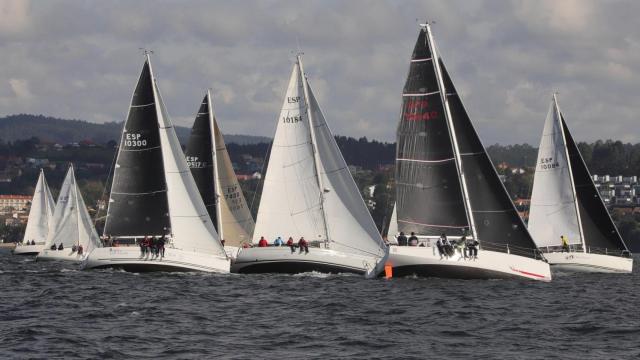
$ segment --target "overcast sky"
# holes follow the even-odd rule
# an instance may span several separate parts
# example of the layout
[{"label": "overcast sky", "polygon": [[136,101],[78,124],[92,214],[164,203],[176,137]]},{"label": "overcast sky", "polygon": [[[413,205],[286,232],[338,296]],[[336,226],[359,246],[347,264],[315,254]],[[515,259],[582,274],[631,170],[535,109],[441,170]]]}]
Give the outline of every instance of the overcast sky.
[{"label": "overcast sky", "polygon": [[0,115],[27,113],[88,120],[93,122],[122,121],[126,115],[131,94],[144,60],[139,47],[154,49],[153,66],[164,98],[175,125],[190,126],[206,87],[213,88],[215,110],[224,133],[272,136],[297,47],[304,51],[305,70],[334,133],[393,141],[400,108],[401,93],[418,30],[417,18],[437,21],[432,30],[440,51],[468,111],[485,144],[528,142],[537,145],[553,90],[559,92],[560,106],[576,138],[581,141],[610,138],[639,143],[637,107],[640,99],[640,1],[592,1],[574,0],[536,1],[118,1],[26,1],[0,0]]}]

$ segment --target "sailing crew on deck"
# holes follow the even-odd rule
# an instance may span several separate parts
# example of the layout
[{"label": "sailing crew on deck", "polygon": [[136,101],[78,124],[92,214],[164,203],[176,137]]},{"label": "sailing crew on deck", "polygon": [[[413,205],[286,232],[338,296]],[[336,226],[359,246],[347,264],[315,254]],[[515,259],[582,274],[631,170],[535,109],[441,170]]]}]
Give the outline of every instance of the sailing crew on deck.
[{"label": "sailing crew on deck", "polygon": [[408,242],[407,238],[404,233],[405,232],[400,232],[400,234],[397,239],[398,243],[398,246],[407,246]]},{"label": "sailing crew on deck", "polygon": [[308,242],[303,238],[305,237],[301,237],[298,243],[298,247],[300,248],[299,253],[302,253],[304,249],[306,255],[308,252],[309,254]]},{"label": "sailing crew on deck", "polygon": [[50,250],[56,250],[57,247],[56,247],[55,243],[53,243],[50,248]]},{"label": "sailing crew on deck", "polygon": [[63,250],[64,249],[63,244],[62,242],[61,242],[57,249],[59,250]]},{"label": "sailing crew on deck", "polygon": [[31,245],[35,245],[35,243],[36,245],[35,240],[31,240]]},{"label": "sailing crew on deck", "polygon": [[568,241],[564,235],[561,235],[560,238],[561,238],[562,250],[561,252],[564,253],[566,250],[566,252],[570,252],[569,247]]},{"label": "sailing crew on deck", "polygon": [[442,233],[440,237],[438,239],[436,243],[437,248],[441,259],[442,259],[443,255],[447,256],[446,255],[443,244],[444,240],[446,240],[446,234],[444,233]]},{"label": "sailing crew on deck", "polygon": [[77,253],[79,255],[83,255],[83,247],[81,243],[79,246],[78,244]]},{"label": "sailing crew on deck", "polygon": [[472,259],[477,259],[478,257],[478,248],[479,242],[475,239],[471,238],[467,240],[467,246],[469,253],[469,257]]},{"label": "sailing crew on deck", "polygon": [[280,236],[278,236],[274,241],[274,246],[278,246],[277,247],[285,245],[284,244],[284,242]]},{"label": "sailing crew on deck", "polygon": [[453,247],[451,243],[445,235],[443,240],[442,243],[443,249],[447,255],[448,256],[450,257],[454,255]]},{"label": "sailing crew on deck", "polygon": [[72,246],[72,253],[76,252],[77,248],[75,244]]},{"label": "sailing crew on deck", "polygon": [[263,237],[265,236],[261,236],[261,237],[258,243],[258,247],[268,247],[268,241]]},{"label": "sailing crew on deck", "polygon": [[[158,244],[158,248],[161,258],[164,258],[165,254],[165,245],[167,241],[166,236],[167,235],[164,235],[159,239]],[[224,244],[223,245],[224,247]]]},{"label": "sailing crew on deck", "polygon": [[415,232],[411,232],[411,235],[408,240],[409,244],[409,246],[418,246],[418,239],[416,235],[415,236]]},{"label": "sailing crew on deck", "polygon": [[289,248],[290,246],[291,253],[294,253],[295,251],[295,246],[294,241],[292,237],[289,237],[289,238],[286,244]]}]

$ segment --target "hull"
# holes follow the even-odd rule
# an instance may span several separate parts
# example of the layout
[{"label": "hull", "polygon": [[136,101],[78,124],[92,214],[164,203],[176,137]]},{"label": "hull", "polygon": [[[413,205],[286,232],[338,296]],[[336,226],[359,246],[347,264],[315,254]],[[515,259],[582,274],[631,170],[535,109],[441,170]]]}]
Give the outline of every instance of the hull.
[{"label": "hull", "polygon": [[300,253],[298,249],[292,253],[288,246],[279,247],[260,247],[241,249],[231,269],[234,273],[281,273],[294,274],[314,271],[324,273],[353,273],[360,274],[370,277],[375,277],[382,271],[386,258],[346,253],[328,249],[314,248],[309,248],[309,253]]},{"label": "hull", "polygon": [[554,270],[577,272],[615,273],[632,273],[633,259],[623,257],[600,254],[577,252],[565,253],[555,252],[545,253],[545,257]]},{"label": "hull", "polygon": [[117,268],[127,271],[139,272],[160,271],[197,271],[223,273],[228,273],[230,268],[230,262],[228,258],[216,255],[187,251],[171,248],[166,248],[164,258],[154,258],[148,254],[142,257],[139,246],[131,246],[129,247],[109,247],[97,248],[93,250],[82,264],[83,269]]},{"label": "hull", "polygon": [[390,246],[389,260],[393,269],[393,276],[417,276],[464,279],[513,279],[521,278],[542,281],[551,281],[550,265],[543,261],[517,255],[480,249],[477,260],[466,259],[457,252],[452,256],[441,258],[436,247]]},{"label": "hull", "polygon": [[74,252],[70,249],[56,250],[44,249],[36,256],[36,261],[68,261],[80,263],[87,257],[87,253],[83,253],[83,255],[78,255],[78,253]]},{"label": "hull", "polygon": [[44,244],[29,245],[23,245],[19,244],[11,251],[15,255],[37,255],[43,250],[44,246]]}]

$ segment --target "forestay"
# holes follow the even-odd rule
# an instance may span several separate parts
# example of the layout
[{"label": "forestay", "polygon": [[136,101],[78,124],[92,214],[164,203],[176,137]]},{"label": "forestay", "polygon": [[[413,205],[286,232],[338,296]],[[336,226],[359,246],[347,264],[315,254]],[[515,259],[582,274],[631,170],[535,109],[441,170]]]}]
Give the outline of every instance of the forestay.
[{"label": "forestay", "polygon": [[297,240],[303,236],[308,240],[326,241],[327,237],[321,205],[320,192],[314,161],[313,149],[308,121],[305,111],[301,76],[298,62],[293,67],[288,87],[278,121],[263,185],[262,193],[253,236],[253,242],[257,243],[261,236],[271,240],[281,235],[285,239],[290,236]]},{"label": "forestay", "polygon": [[23,239],[23,242],[33,241],[37,244],[41,244],[45,243],[54,212],[55,204],[43,172],[41,169],[31,203],[28,220]]},{"label": "forestay", "polygon": [[559,111],[554,96],[547,115],[539,148],[533,185],[530,208],[528,228],[536,243],[539,247],[552,246],[561,246],[562,242],[560,238],[563,234],[570,244],[583,244],[579,224],[576,203],[562,125],[559,116]]},{"label": "forestay", "polygon": [[311,115],[314,138],[318,152],[319,169],[324,196],[323,206],[325,219],[328,229],[331,249],[347,252],[359,252],[368,255],[374,255],[383,256],[384,245],[382,239],[354,181],[347,165],[340,151],[311,88],[307,80],[303,78],[309,96],[308,105]]}]

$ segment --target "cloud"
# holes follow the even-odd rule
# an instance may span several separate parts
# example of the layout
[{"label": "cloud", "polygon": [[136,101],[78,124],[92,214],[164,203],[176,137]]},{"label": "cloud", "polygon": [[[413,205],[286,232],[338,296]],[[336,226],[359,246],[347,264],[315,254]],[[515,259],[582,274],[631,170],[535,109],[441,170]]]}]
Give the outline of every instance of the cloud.
[{"label": "cloud", "polygon": [[3,56],[0,72],[0,102],[2,114],[35,113],[100,122],[123,120],[143,61],[139,47],[154,49],[153,64],[165,102],[176,124],[189,126],[206,89],[212,87],[217,117],[224,132],[272,136],[296,50],[304,51],[305,70],[334,133],[393,141],[400,108],[401,94],[418,28],[416,18],[435,20],[434,37],[472,120],[486,144],[528,142],[537,145],[552,91],[559,91],[561,106],[577,140],[612,138],[638,141],[629,130],[637,124],[636,97],[640,76],[640,35],[635,17],[640,11],[640,3],[632,1],[438,1],[280,1],[136,1],[80,2],[61,0],[48,2],[0,1],[0,52]]}]

